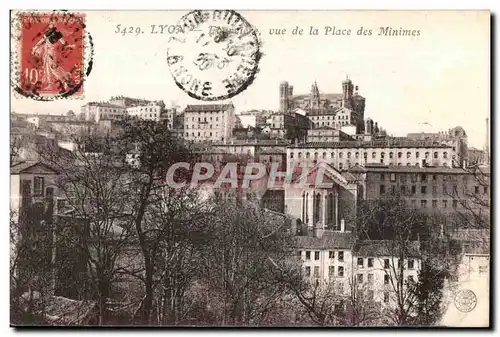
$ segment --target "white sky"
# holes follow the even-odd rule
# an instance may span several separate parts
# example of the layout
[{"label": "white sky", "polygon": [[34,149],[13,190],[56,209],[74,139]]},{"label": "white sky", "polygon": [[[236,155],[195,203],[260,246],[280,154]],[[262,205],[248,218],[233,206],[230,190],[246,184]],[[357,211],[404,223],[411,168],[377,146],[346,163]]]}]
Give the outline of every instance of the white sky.
[{"label": "white sky", "polygon": [[[417,12],[281,11],[238,11],[260,31],[264,56],[260,63],[260,71],[253,85],[232,100],[238,111],[253,109],[279,109],[278,87],[284,79],[294,86],[294,94],[309,93],[312,82],[316,80],[321,92],[341,92],[341,82],[347,74],[360,89],[360,94],[366,97],[365,117],[371,117],[391,134],[402,135],[411,132],[444,130],[461,124],[468,134],[470,145],[483,149],[485,141],[485,120],[490,113],[490,12]],[[189,97],[174,84],[166,60],[169,35],[149,35],[151,24],[175,24],[185,12],[113,11],[101,12],[87,12],[87,27],[94,40],[95,53],[93,70],[85,84],[85,100],[66,100],[54,102],[37,102],[27,99],[12,99],[12,110],[17,112],[64,113],[69,110],[80,111],[80,106],[91,100],[107,100],[114,95],[124,95],[155,100],[162,99],[168,104],[173,100],[182,106],[198,102]],[[420,37],[376,36],[379,26],[420,30]],[[147,33],[138,36],[115,34],[116,24],[124,26],[142,27]],[[324,25],[353,30],[350,36],[324,36]],[[357,36],[356,32],[361,26],[374,31],[372,36]],[[268,35],[271,28],[288,30],[286,36]],[[297,26],[304,28],[304,36],[293,36],[290,31]],[[308,31],[311,24],[319,29],[319,36],[309,36]],[[421,127],[422,122],[430,123],[432,127]]]}]

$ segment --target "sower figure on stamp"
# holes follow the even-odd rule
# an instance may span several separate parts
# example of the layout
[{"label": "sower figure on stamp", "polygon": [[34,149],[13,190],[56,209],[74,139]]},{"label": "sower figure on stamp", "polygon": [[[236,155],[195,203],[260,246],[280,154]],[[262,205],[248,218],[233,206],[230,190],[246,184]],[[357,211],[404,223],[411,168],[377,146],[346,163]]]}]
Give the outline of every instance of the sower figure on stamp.
[{"label": "sower figure on stamp", "polygon": [[46,87],[42,90],[51,90],[55,79],[55,82],[59,82],[62,87],[65,91],[69,89],[69,85],[71,81],[71,73],[63,69],[56,58],[55,47],[56,43],[60,43],[63,47],[63,51],[74,48],[74,46],[65,41],[63,38],[62,30],[57,28],[51,23],[38,42],[33,47],[31,51],[32,55],[37,59],[41,61],[43,72],[42,83],[46,83]]}]

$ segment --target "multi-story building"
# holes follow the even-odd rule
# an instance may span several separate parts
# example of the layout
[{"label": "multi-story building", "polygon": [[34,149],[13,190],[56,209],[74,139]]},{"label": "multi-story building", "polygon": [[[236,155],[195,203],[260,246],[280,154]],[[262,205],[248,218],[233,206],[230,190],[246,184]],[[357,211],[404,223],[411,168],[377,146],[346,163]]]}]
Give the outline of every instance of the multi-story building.
[{"label": "multi-story building", "polygon": [[349,140],[353,140],[353,138],[347,134],[338,129],[331,127],[327,126],[323,127],[307,130],[307,143],[318,142],[336,142]]},{"label": "multi-story building", "polygon": [[232,131],[234,127],[235,117],[234,105],[231,103],[229,104],[208,104],[188,105],[184,111],[184,138],[189,141],[198,142],[227,142],[232,136]]},{"label": "multi-story building", "polygon": [[344,298],[350,298],[357,297],[362,298],[366,301],[380,304],[380,308],[394,308],[397,303],[397,292],[402,292],[396,280],[402,279],[405,287],[410,282],[418,282],[418,272],[421,268],[420,242],[414,241],[406,242],[403,258],[400,260],[400,249],[393,241],[375,240],[358,240],[352,232],[346,231],[334,231],[328,230],[318,234],[312,232],[302,236],[297,236],[297,255],[302,264],[304,276],[324,286],[333,286],[335,292],[339,298],[339,303]]},{"label": "multi-story building", "polygon": [[359,178],[358,182],[362,188],[362,199],[371,200],[379,199],[385,195],[397,192],[407,199],[411,206],[427,212],[436,212],[447,214],[458,211],[465,211],[481,206],[481,202],[476,205],[466,201],[471,198],[478,199],[487,199],[491,192],[488,185],[489,175],[489,169],[484,170],[484,176],[478,180],[474,173],[467,169],[461,168],[439,167],[393,166],[374,166],[368,165],[364,167],[357,166],[348,171]]},{"label": "multi-story building", "polygon": [[159,122],[162,118],[162,114],[164,110],[164,104],[161,102],[149,102],[142,105],[138,105],[130,106],[126,108],[126,112],[129,116],[138,118],[146,120],[150,120]]},{"label": "multi-story building", "polygon": [[106,119],[119,120],[125,118],[127,114],[126,108],[122,106],[104,102],[90,102],[81,107],[81,113],[83,117],[87,121],[92,121],[98,124],[101,119]]},{"label": "multi-story building", "polygon": [[307,132],[312,126],[311,122],[307,117],[297,113],[291,112],[278,112],[270,115],[266,122],[267,127],[269,127],[268,132],[270,139],[281,139],[298,140],[302,141],[307,137]]},{"label": "multi-story building", "polygon": [[452,167],[453,160],[456,156],[452,146],[434,142],[426,141],[393,140],[389,138],[384,140],[370,141],[369,142],[361,141],[319,142],[291,145],[287,150],[287,157],[289,162],[308,161],[312,163],[320,161],[324,161],[341,170],[345,170],[356,165],[364,165],[372,163],[395,166],[435,166]]},{"label": "multi-story building", "polygon": [[150,101],[143,99],[129,97],[123,96],[113,96],[109,101],[109,103],[115,105],[123,107],[139,106],[143,106],[147,105],[151,102]]}]

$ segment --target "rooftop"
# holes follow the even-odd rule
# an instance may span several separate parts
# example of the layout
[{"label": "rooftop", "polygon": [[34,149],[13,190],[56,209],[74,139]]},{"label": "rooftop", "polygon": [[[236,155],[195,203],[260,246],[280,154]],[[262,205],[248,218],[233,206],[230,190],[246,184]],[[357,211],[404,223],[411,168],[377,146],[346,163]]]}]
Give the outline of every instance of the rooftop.
[{"label": "rooftop", "polygon": [[450,145],[446,145],[441,143],[428,141],[406,140],[399,140],[395,141],[390,139],[385,140],[365,141],[356,140],[352,141],[348,140],[347,141],[329,142],[311,142],[292,146],[289,148],[388,148],[450,148],[451,150],[452,146]]},{"label": "rooftop", "polygon": [[222,111],[235,108],[233,107],[235,106],[232,103],[228,104],[205,104],[187,105],[184,111],[186,112],[213,111]]},{"label": "rooftop", "polygon": [[301,248],[320,249],[332,249],[336,248],[343,249],[353,249],[356,238],[352,232],[339,232],[335,231],[325,230],[321,238],[314,236],[297,236],[296,241],[297,247]]},{"label": "rooftop", "polygon": [[404,242],[404,245],[400,245],[398,241],[388,240],[361,240],[356,243],[355,250],[358,256],[376,257],[393,256],[397,256],[400,252],[400,248],[404,249],[404,255],[408,257],[420,257],[420,243],[417,241],[408,241]]}]

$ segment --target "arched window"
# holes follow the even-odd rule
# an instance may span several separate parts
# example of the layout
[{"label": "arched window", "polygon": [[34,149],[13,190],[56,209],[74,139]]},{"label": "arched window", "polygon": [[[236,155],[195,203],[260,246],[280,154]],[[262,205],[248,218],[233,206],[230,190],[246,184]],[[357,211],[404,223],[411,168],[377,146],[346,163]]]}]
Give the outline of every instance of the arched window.
[{"label": "arched window", "polygon": [[334,152],[331,153],[331,158],[333,159],[335,156]]},{"label": "arched window", "polygon": [[310,159],[310,154],[308,151],[306,154],[306,159]]},{"label": "arched window", "polygon": [[351,152],[347,152],[347,158],[351,158]]},{"label": "arched window", "polygon": [[356,152],[355,154],[355,158],[358,159],[359,157],[359,152]]},{"label": "arched window", "polygon": [[385,152],[381,152],[381,159],[384,159],[385,155]]},{"label": "arched window", "polygon": [[402,166],[402,164],[400,163],[398,163],[398,166]]},{"label": "arched window", "polygon": [[372,159],[375,159],[376,157],[376,152],[372,152]]},{"label": "arched window", "polygon": [[339,163],[339,169],[342,170],[343,168],[343,164],[341,163]]},{"label": "arched window", "polygon": [[294,158],[294,154],[292,151],[290,154],[290,158],[293,159]]},{"label": "arched window", "polygon": [[317,160],[318,158],[318,154],[316,151],[314,154],[314,160]]},{"label": "arched window", "polygon": [[438,152],[434,152],[434,159],[438,159]]},{"label": "arched window", "polygon": [[298,157],[299,159],[302,158],[302,153],[300,152],[298,152]]},{"label": "arched window", "polygon": [[393,152],[390,152],[389,154],[389,158],[392,159],[393,159],[393,155],[394,156]]},{"label": "arched window", "polygon": [[327,155],[327,153],[325,152],[323,152],[322,157],[324,159],[326,159]]},{"label": "arched window", "polygon": [[407,163],[407,166],[411,166],[411,164],[409,163]]},{"label": "arched window", "polygon": [[442,165],[445,167],[449,166],[448,165],[446,162]]},{"label": "arched window", "polygon": [[420,154],[419,152],[416,152],[416,158],[419,158]]},{"label": "arched window", "polygon": [[319,221],[320,217],[321,203],[321,196],[318,192],[315,197],[314,204],[314,219],[313,223],[315,224]]},{"label": "arched window", "polygon": [[447,152],[443,152],[443,158],[446,159],[447,159]]},{"label": "arched window", "polygon": [[402,158],[402,152],[398,152],[398,158]]},{"label": "arched window", "polygon": [[339,158],[343,158],[343,152],[339,152]]},{"label": "arched window", "polygon": [[407,152],[406,155],[406,157],[407,159],[411,158],[411,152]]},{"label": "arched window", "polygon": [[428,159],[430,154],[429,152],[425,152],[425,159]]}]

